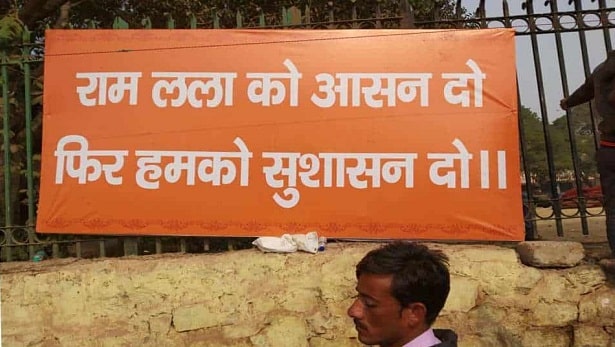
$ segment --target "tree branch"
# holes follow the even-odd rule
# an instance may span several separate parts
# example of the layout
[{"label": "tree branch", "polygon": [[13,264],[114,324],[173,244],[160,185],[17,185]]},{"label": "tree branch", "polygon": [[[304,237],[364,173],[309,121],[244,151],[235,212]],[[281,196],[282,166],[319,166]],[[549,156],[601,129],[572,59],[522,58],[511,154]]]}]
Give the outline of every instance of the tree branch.
[{"label": "tree branch", "polygon": [[54,28],[60,29],[62,28],[66,28],[68,25],[70,15],[70,11],[72,7],[71,3],[72,2],[68,1],[67,2],[60,6],[60,14],[58,17],[54,26]]},{"label": "tree branch", "polygon": [[36,22],[50,16],[51,15],[60,8],[63,4],[67,2],[66,0],[28,0],[19,12],[19,18],[24,24],[30,28],[34,27]]}]

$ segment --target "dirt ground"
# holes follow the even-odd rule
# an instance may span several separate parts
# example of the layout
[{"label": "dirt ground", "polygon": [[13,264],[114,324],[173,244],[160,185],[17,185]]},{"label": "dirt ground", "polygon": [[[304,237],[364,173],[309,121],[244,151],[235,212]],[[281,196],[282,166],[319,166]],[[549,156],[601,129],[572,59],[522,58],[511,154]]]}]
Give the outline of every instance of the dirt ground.
[{"label": "dirt ground", "polygon": [[[562,224],[563,234],[563,238],[557,235],[556,220],[539,220],[536,222],[539,239],[544,240],[560,240],[564,239],[568,241],[575,241],[587,243],[602,242],[606,242],[606,229],[605,218],[601,207],[588,209],[587,221],[589,234],[583,236],[582,229],[582,219],[579,214],[575,215],[576,210],[563,210]],[[545,218],[550,216],[553,212],[551,208],[537,208],[536,216]]]},{"label": "dirt ground", "polygon": [[[586,252],[586,257],[591,261],[596,261],[610,256],[610,252],[607,241],[606,234],[606,226],[604,212],[601,207],[588,209],[588,215],[586,219],[588,227],[588,235],[584,235],[582,231],[582,219],[579,214],[575,215],[578,210],[562,210],[564,215],[561,221],[562,223],[563,237],[557,235],[556,220],[538,220],[536,223],[538,238],[540,240],[567,241],[583,242]],[[553,212],[551,208],[538,208],[536,212],[539,217],[548,218]]]}]

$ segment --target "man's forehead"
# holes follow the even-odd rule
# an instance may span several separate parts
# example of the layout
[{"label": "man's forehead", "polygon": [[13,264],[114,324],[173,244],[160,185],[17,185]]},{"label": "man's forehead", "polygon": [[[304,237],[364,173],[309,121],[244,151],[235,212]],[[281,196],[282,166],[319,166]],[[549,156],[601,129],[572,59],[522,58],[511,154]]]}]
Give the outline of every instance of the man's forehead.
[{"label": "man's forehead", "polygon": [[358,280],[357,287],[357,291],[361,294],[370,296],[375,297],[383,297],[390,296],[390,291],[392,279],[392,275],[365,274],[362,274]]}]

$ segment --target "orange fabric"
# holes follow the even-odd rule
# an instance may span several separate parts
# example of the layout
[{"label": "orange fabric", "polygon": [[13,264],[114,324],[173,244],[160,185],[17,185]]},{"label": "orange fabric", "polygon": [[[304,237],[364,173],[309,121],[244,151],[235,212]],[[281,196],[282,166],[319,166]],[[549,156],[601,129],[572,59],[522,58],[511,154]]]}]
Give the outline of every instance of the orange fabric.
[{"label": "orange fabric", "polygon": [[[331,238],[377,238],[495,240],[522,240],[524,234],[521,202],[514,39],[514,31],[506,29],[485,30],[343,30],[304,31],[274,30],[50,30],[46,36],[43,157],[37,232],[47,233],[259,236],[316,231]],[[275,82],[269,98],[262,95],[263,72]],[[452,85],[460,73],[471,77],[466,87]],[[468,104],[462,105],[454,96],[468,91]],[[446,166],[442,155],[450,155],[451,165]],[[276,156],[280,162],[280,172],[274,172]],[[328,90],[327,81],[340,87]],[[133,77],[135,90],[128,89]],[[177,79],[177,73],[191,73]]]}]

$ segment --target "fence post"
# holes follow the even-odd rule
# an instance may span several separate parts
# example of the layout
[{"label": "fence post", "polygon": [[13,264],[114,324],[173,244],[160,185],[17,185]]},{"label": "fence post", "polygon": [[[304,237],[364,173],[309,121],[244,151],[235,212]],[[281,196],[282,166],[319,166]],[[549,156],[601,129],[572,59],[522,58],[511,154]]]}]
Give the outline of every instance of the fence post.
[{"label": "fence post", "polygon": [[289,25],[288,15],[286,7],[282,7],[282,17],[281,22],[283,27],[284,26],[285,27]]},{"label": "fence post", "polygon": [[167,24],[167,28],[170,29],[175,29],[175,21],[170,13],[169,15],[168,13]]},{"label": "fence post", "polygon": [[119,16],[114,18],[113,29],[127,29],[129,28],[129,24],[124,20],[120,17]]},{"label": "fence post", "polygon": [[12,249],[10,246],[12,243],[12,219],[11,196],[10,192],[11,186],[11,167],[10,144],[10,124],[9,120],[10,112],[10,107],[8,85],[9,81],[8,76],[8,56],[6,51],[0,51],[1,61],[2,92],[3,106],[3,151],[4,181],[4,186],[5,230],[5,241],[7,246],[6,261],[12,261]]},{"label": "fence post", "polygon": [[266,22],[264,13],[262,9],[260,10],[259,19],[259,27],[264,27],[266,26]]},{"label": "fence post", "polygon": [[402,0],[401,4],[402,18],[400,24],[400,28],[405,29],[414,29],[415,27],[415,23],[414,10],[412,6],[408,1],[409,0]]},{"label": "fence post", "polygon": [[311,24],[311,10],[309,4],[306,4],[305,9],[305,23],[307,24]]},{"label": "fence post", "polygon": [[220,29],[220,23],[218,13],[216,10],[213,13],[213,28],[216,29]]},{"label": "fence post", "polygon": [[192,14],[191,12],[190,19],[190,29],[197,29],[197,19],[193,12]]},{"label": "fence post", "polygon": [[243,17],[240,11],[241,10],[237,10],[236,15],[236,28],[239,29],[243,27]]},{"label": "fence post", "polygon": [[152,23],[150,18],[149,17],[145,17],[141,22],[142,26],[143,24],[144,29],[152,29]]},{"label": "fence post", "polygon": [[26,224],[26,228],[28,235],[29,245],[28,250],[30,259],[34,256],[35,250],[34,248],[35,238],[34,230],[35,226],[34,190],[33,169],[32,126],[32,107],[31,84],[30,49],[30,43],[31,35],[27,27],[24,30],[22,40],[23,44],[22,49],[22,58],[24,77],[24,96],[26,143],[26,168],[28,219]]},{"label": "fence post", "polygon": [[[134,237],[125,237],[123,240],[123,245],[124,255],[138,255],[138,238]],[[115,18],[113,25],[113,29],[129,29],[129,24],[119,16]],[[78,256],[80,256],[80,248],[77,249]]]}]

